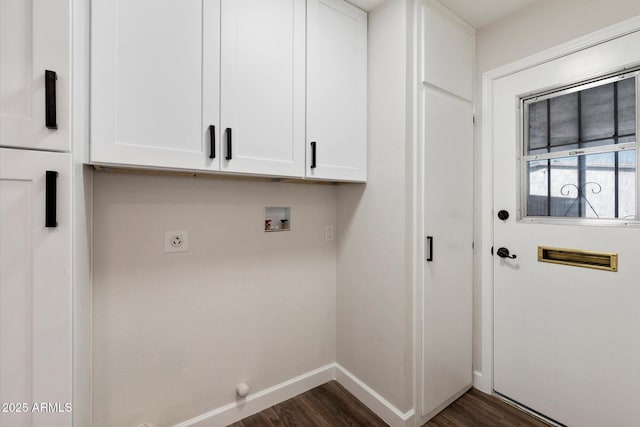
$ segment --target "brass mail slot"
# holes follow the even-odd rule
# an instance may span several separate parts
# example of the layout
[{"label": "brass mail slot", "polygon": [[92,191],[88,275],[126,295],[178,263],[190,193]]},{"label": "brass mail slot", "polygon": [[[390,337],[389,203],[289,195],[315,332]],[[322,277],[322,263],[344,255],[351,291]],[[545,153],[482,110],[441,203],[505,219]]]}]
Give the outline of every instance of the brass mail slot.
[{"label": "brass mail slot", "polygon": [[572,266],[589,268],[617,272],[618,266],[618,254],[570,249],[546,247],[538,246],[538,261]]}]

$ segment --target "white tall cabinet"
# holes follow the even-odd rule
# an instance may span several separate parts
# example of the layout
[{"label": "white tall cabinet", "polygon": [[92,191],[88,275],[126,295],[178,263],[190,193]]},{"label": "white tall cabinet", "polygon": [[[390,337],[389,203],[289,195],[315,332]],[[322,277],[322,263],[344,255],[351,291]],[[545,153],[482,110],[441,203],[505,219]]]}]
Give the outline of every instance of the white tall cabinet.
[{"label": "white tall cabinet", "polygon": [[70,57],[71,12],[69,0],[0,0],[0,403],[0,426],[22,427],[33,426],[70,427],[72,422],[72,222],[71,193],[72,173],[70,113],[71,64]]},{"label": "white tall cabinet", "polygon": [[435,415],[469,388],[472,383],[472,354],[473,176],[473,95],[475,31],[437,3],[429,0],[421,0],[418,7],[422,35],[418,94],[421,127],[419,133],[423,146],[422,196],[424,252],[421,271],[423,276],[420,305],[422,309],[419,404],[420,425]]}]

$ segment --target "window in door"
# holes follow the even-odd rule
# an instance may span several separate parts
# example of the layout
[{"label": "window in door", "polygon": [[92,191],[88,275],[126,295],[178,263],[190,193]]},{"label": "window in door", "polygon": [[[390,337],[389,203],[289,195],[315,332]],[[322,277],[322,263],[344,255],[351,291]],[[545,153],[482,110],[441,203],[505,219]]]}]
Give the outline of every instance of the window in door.
[{"label": "window in door", "polygon": [[522,206],[526,217],[560,217],[638,220],[638,176],[637,172],[638,128],[638,80],[639,70],[553,91],[522,99],[523,125],[523,141],[521,161],[522,177]]}]

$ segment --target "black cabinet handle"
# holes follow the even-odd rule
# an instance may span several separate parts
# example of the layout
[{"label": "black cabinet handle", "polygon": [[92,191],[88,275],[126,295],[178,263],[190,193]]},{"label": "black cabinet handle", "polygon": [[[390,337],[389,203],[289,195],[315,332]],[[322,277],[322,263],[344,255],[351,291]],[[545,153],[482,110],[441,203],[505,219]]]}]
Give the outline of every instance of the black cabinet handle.
[{"label": "black cabinet handle", "polygon": [[56,72],[49,70],[45,70],[45,124],[47,129],[58,129],[57,123],[56,100],[56,84],[57,76]]},{"label": "black cabinet handle", "polygon": [[216,155],[215,148],[215,128],[214,124],[209,126],[210,140],[210,151],[209,158],[211,159],[215,159]]},{"label": "black cabinet handle", "polygon": [[428,254],[426,257],[426,261],[431,262],[433,261],[433,236],[426,236],[426,247],[425,249],[427,250]]},{"label": "black cabinet handle", "polygon": [[309,144],[311,144],[312,153],[311,154],[311,163],[310,167],[311,169],[316,168],[316,143],[317,142],[313,141]]},{"label": "black cabinet handle", "polygon": [[226,143],[227,147],[225,160],[231,160],[232,158],[232,129],[227,127],[225,131],[226,135]]},{"label": "black cabinet handle", "polygon": [[57,183],[58,171],[46,171],[45,196],[45,227],[57,227]]}]

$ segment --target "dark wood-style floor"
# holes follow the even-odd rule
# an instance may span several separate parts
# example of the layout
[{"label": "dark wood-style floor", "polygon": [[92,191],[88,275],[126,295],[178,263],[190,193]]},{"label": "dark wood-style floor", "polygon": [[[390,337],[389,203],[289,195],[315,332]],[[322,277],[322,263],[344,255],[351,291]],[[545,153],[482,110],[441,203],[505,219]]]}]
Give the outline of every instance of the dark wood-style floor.
[{"label": "dark wood-style floor", "polygon": [[[355,426],[382,427],[388,425],[334,380],[231,425],[231,427],[250,427],[254,426],[265,427],[277,426],[324,427]],[[472,389],[467,393],[422,427],[548,427],[548,425],[493,397]]]},{"label": "dark wood-style floor", "polygon": [[495,397],[480,392],[475,389],[472,389],[423,426],[432,427],[510,427],[514,426],[521,427],[549,427],[549,425],[525,413]]}]

